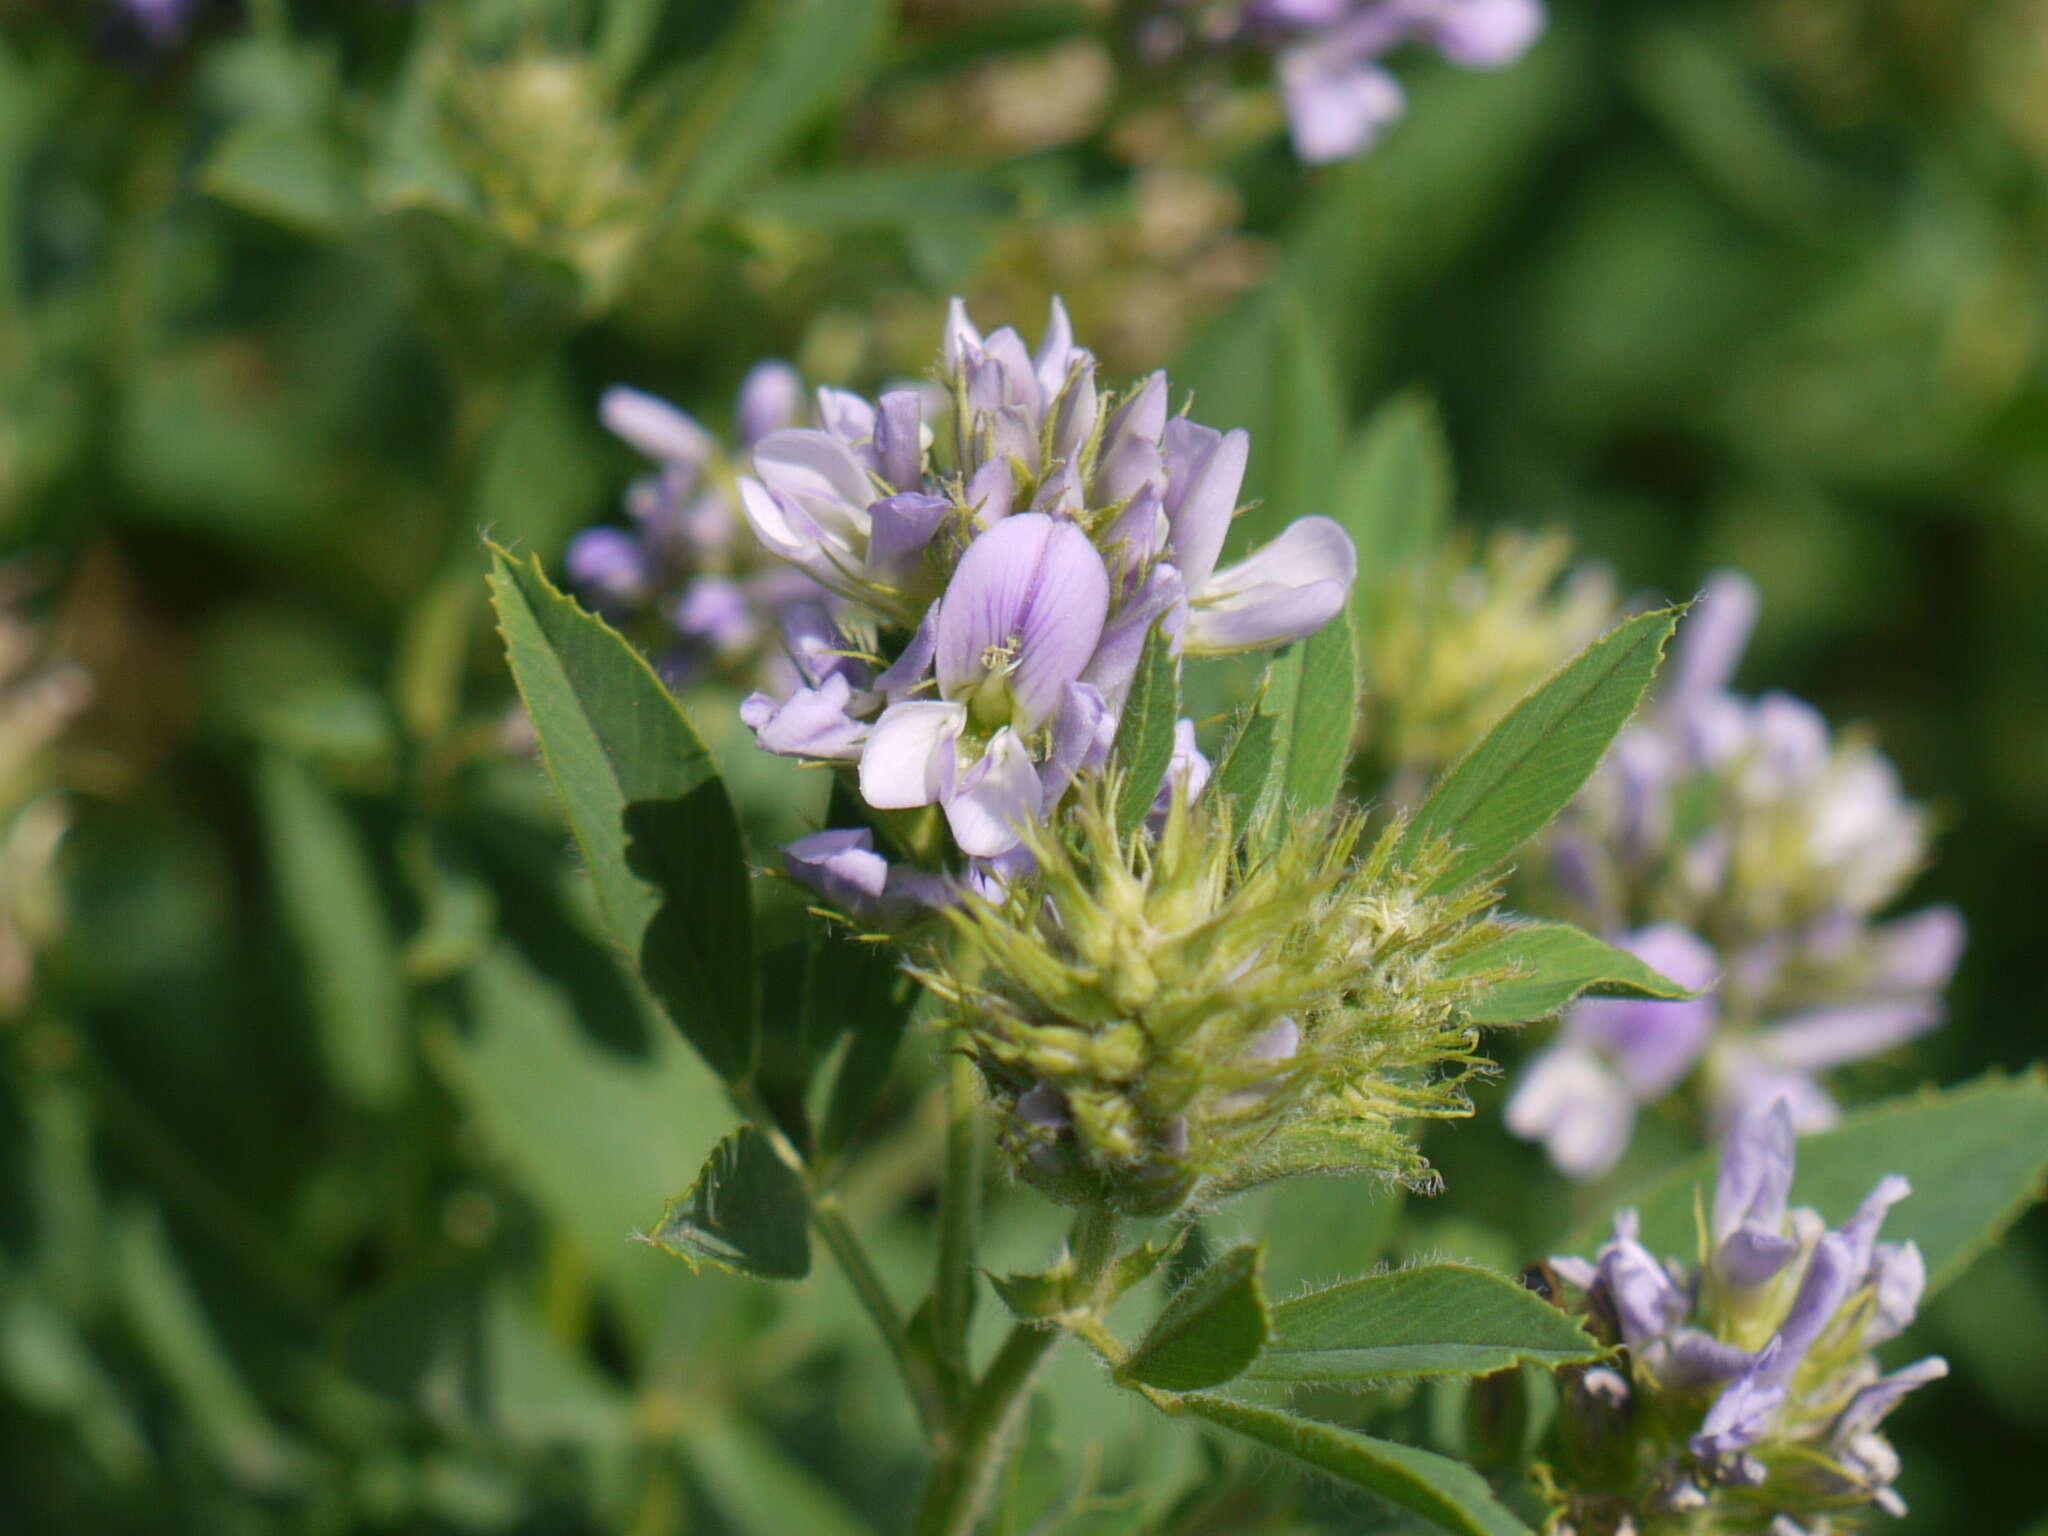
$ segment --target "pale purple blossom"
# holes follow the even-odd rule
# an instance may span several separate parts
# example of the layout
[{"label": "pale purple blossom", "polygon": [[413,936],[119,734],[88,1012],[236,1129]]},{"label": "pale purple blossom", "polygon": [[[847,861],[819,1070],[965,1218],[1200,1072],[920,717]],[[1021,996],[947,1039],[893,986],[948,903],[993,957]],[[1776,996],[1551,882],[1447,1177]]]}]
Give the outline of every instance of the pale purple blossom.
[{"label": "pale purple blossom", "polygon": [[[1713,1033],[1718,1016],[1712,996],[1677,1002],[1586,998],[1567,1009],[1554,1043],[1529,1063],[1506,1106],[1507,1125],[1516,1136],[1543,1142],[1556,1166],[1576,1179],[1597,1177],[1613,1168],[1630,1140],[1638,1107],[1661,1098],[1691,1069]],[[1618,940],[1619,946],[1689,991],[1710,987],[1719,971],[1718,959],[1710,948],[1681,927],[1660,923]]]},{"label": "pale purple blossom", "polygon": [[[1553,890],[1572,915],[1612,940],[1654,919],[1683,927],[1711,946],[1723,962],[1719,978],[1699,1006],[1713,1021],[1675,1077],[1633,1098],[1640,1106],[1696,1078],[1706,1120],[1719,1133],[1751,1109],[1784,1101],[1799,1134],[1825,1128],[1840,1117],[1827,1080],[1836,1069],[1899,1049],[1939,1026],[1946,1014],[1942,996],[1962,951],[1963,923],[1951,908],[1933,908],[1885,923],[1877,918],[1920,869],[1926,855],[1926,816],[1904,798],[1895,767],[1865,741],[1837,738],[1816,709],[1781,692],[1747,700],[1728,691],[1760,609],[1757,589],[1745,577],[1716,575],[1682,624],[1659,696],[1621,736],[1580,798],[1546,836]],[[1627,1142],[1618,1089],[1581,1062],[1569,1075],[1546,1054],[1528,1069],[1527,1092],[1603,1105],[1604,1124],[1575,1130],[1577,1158],[1553,1157],[1567,1171],[1601,1171]],[[1523,1134],[1548,1138],[1554,1114]],[[1558,1048],[1574,1046],[1573,1031],[1563,1030]]]},{"label": "pale purple blossom", "polygon": [[687,413],[653,395],[621,385],[606,390],[599,403],[599,419],[611,432],[653,462],[653,472],[634,482],[624,498],[629,527],[599,525],[576,535],[563,561],[570,583],[592,607],[648,645],[666,677],[679,686],[716,671],[787,688],[794,680],[776,645],[784,620],[796,607],[818,607],[828,595],[816,583],[785,564],[765,561],[745,532],[732,488],[732,471],[763,436],[785,429],[803,413],[802,384],[788,364],[773,360],[757,365],[742,382],[735,411],[738,456],[729,455],[716,436]]},{"label": "pale purple blossom", "polygon": [[[1558,1278],[1584,1295],[1589,1324],[1628,1351],[1629,1390],[1662,1400],[1632,1421],[1638,1432],[1678,1439],[1643,1449],[1640,1464],[1659,1467],[1663,1487],[1685,1487],[1688,1510],[1705,1511],[1723,1486],[1747,1489],[1740,1509],[1786,1520],[1859,1500],[1895,1513],[1904,1506],[1890,1486],[1899,1473],[1898,1457],[1877,1432],[1884,1418],[1907,1393],[1947,1373],[1938,1356],[1881,1377],[1870,1353],[1911,1323],[1926,1284],[1925,1268],[1916,1245],[1876,1241],[1888,1213],[1911,1192],[1903,1178],[1884,1177],[1842,1228],[1828,1232],[1816,1212],[1789,1207],[1795,1152],[1791,1106],[1781,1103],[1739,1118],[1728,1136],[1710,1206],[1708,1272],[1698,1275],[1661,1260],[1644,1247],[1635,1211],[1622,1211],[1596,1260],[1554,1259]],[[1819,1486],[1804,1468],[1834,1468]]]},{"label": "pale purple blossom", "polygon": [[1457,67],[1479,70],[1503,69],[1519,60],[1540,36],[1546,20],[1541,0],[1254,0],[1242,7],[1238,36],[1273,52],[1294,149],[1302,161],[1316,165],[1346,159],[1369,149],[1406,111],[1405,93],[1383,61],[1404,45],[1428,46]]},{"label": "pale purple blossom", "polygon": [[[866,803],[887,810],[941,803],[963,853],[986,857],[1017,846],[1020,825],[1043,809],[1043,785],[1025,740],[1061,712],[1100,638],[1109,600],[1108,576],[1099,554],[1078,526],[1037,512],[1013,515],[978,537],[962,559],[938,606],[935,699],[895,703],[880,716],[861,761],[860,786]],[[1092,740],[1101,711],[1092,709],[1087,735]]]},{"label": "pale purple blossom", "polygon": [[[749,696],[741,715],[766,750],[849,768],[867,806],[887,812],[940,806],[950,835],[940,861],[967,889],[995,891],[1030,871],[1023,832],[1056,812],[1076,778],[1106,766],[1148,637],[1160,633],[1174,658],[1273,647],[1304,638],[1342,611],[1357,571],[1350,539],[1328,518],[1304,518],[1236,564],[1218,567],[1237,510],[1250,439],[1169,416],[1166,377],[1157,373],[1121,395],[1106,391],[1059,302],[1035,350],[1007,326],[984,336],[956,299],[947,316],[938,386],[887,391],[873,402],[841,390],[819,390],[810,427],[775,426],[761,434],[736,485],[741,515],[761,549],[828,593],[829,644],[792,636],[785,645],[796,675],[783,687]],[[1180,728],[1165,783],[1199,795],[1209,770],[1189,724]],[[646,440],[683,441],[674,421],[632,401],[632,425]],[[771,403],[787,394],[762,384],[757,392]]]}]

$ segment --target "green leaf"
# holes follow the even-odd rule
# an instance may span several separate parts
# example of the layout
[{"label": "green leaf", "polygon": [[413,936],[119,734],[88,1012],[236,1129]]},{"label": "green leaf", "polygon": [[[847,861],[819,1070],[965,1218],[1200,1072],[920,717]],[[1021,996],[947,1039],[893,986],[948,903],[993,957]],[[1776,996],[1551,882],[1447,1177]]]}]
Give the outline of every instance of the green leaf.
[{"label": "green leaf", "polygon": [[1134,1382],[1169,1392],[1187,1392],[1217,1385],[1239,1376],[1257,1358],[1269,1335],[1268,1313],[1261,1286],[1262,1246],[1250,1243],[1225,1252],[1172,1299],[1116,1373],[1119,1382]]},{"label": "green leaf", "polygon": [[703,105],[677,139],[667,170],[676,177],[674,209],[687,222],[712,216],[734,204],[740,193],[769,170],[784,150],[817,119],[855,91],[888,34],[890,9],[882,0],[795,0],[766,11],[724,51],[699,88]]},{"label": "green leaf", "polygon": [[1547,824],[1579,790],[1642,700],[1683,609],[1671,608],[1631,618],[1592,645],[1524,699],[1443,777],[1404,832],[1399,852],[1411,855],[1438,839],[1447,839],[1458,848],[1433,889],[1454,890],[1494,869]]},{"label": "green leaf", "polygon": [[319,238],[339,237],[360,217],[364,207],[355,178],[337,136],[321,123],[293,118],[265,118],[245,122],[231,131],[207,159],[199,181],[204,191],[245,211]]},{"label": "green leaf", "polygon": [[1352,536],[1359,553],[1359,577],[1352,592],[1352,610],[1361,636],[1370,637],[1377,606],[1390,586],[1442,541],[1448,529],[1454,490],[1451,458],[1435,405],[1418,393],[1405,393],[1383,404],[1345,451],[1331,512]]},{"label": "green leaf", "polygon": [[1496,1500],[1485,1479],[1467,1465],[1434,1453],[1370,1437],[1342,1427],[1300,1417],[1284,1411],[1205,1394],[1180,1399],[1181,1405],[1211,1422],[1245,1436],[1341,1481],[1359,1486],[1460,1536],[1528,1536],[1528,1528]]},{"label": "green leaf", "polygon": [[1528,1363],[1550,1369],[1598,1360],[1603,1352],[1573,1319],[1515,1281],[1486,1270],[1460,1264],[1442,1264],[1358,1279],[1296,1298],[1273,1309],[1271,1342],[1249,1372],[1253,1379],[1322,1384],[1356,1384],[1428,1376],[1482,1376]]},{"label": "green leaf", "polygon": [[1116,809],[1119,832],[1127,834],[1139,827],[1153,804],[1171,763],[1180,705],[1179,671],[1163,626],[1156,623],[1146,637],[1133,686],[1116,735],[1113,757],[1125,775]]},{"label": "green leaf", "polygon": [[191,1425],[204,1445],[233,1480],[249,1488],[277,1494],[303,1489],[315,1470],[311,1454],[269,1421],[179,1260],[161,1215],[151,1208],[134,1207],[119,1212],[111,1223],[109,1250],[113,1298],[122,1311],[135,1346],[175,1395],[180,1420]]},{"label": "green leaf", "polygon": [[1055,1317],[1069,1310],[1076,1302],[1073,1267],[1069,1264],[1045,1271],[1003,1274],[987,1273],[986,1277],[998,1298],[1011,1313],[1021,1320],[1036,1322]]},{"label": "green leaf", "polygon": [[1270,666],[1270,683],[1259,704],[1275,718],[1274,747],[1260,804],[1289,804],[1304,810],[1327,808],[1336,799],[1348,764],[1357,703],[1357,672],[1353,627],[1347,611],[1306,640],[1285,648]]},{"label": "green leaf", "polygon": [[[1792,1199],[1818,1209],[1832,1226],[1846,1220],[1882,1176],[1897,1172],[1912,1182],[1913,1195],[1894,1209],[1884,1228],[1887,1240],[1915,1240],[1928,1266],[1930,1291],[1952,1280],[2042,1195],[2048,1172],[2048,1075],[2037,1069],[2017,1078],[1990,1077],[1956,1088],[1904,1097],[1854,1112],[1831,1130],[1799,1140]],[[1696,1198],[1711,1199],[1717,1159],[1708,1154],[1658,1183],[1639,1202],[1645,1243],[1657,1254],[1684,1257],[1697,1253]],[[1568,1251],[1591,1254],[1609,1236],[1604,1223],[1580,1231]]]},{"label": "green leaf", "polygon": [[1519,972],[1484,995],[1471,1010],[1470,1021],[1481,1025],[1512,1025],[1551,1017],[1581,995],[1676,1001],[1698,996],[1633,956],[1565,923],[1514,924],[1496,939],[1464,955],[1449,970],[1453,977],[1471,976],[1507,967],[1519,967]]},{"label": "green leaf", "polygon": [[671,1018],[716,1070],[729,1080],[744,1078],[754,1065],[759,1034],[750,897],[738,822],[715,765],[677,701],[639,654],[618,634],[553,588],[535,560],[520,564],[495,547],[490,585],[514,676],[540,739],[547,769],[588,869],[607,930],[632,960]]},{"label": "green leaf", "polygon": [[767,1279],[799,1280],[809,1272],[808,1199],[799,1175],[777,1154],[763,1133],[748,1125],[719,1142],[693,1187],[683,1196],[671,1202],[647,1242],[699,1269],[707,1264],[733,1273]]},{"label": "green leaf", "polygon": [[1215,791],[1225,796],[1234,806],[1240,827],[1252,823],[1258,815],[1262,793],[1273,779],[1273,766],[1281,745],[1281,719],[1265,706],[1272,673],[1269,666],[1267,680],[1250,706],[1239,712],[1236,724],[1217,763],[1214,778]]},{"label": "green leaf", "polygon": [[398,947],[367,848],[340,802],[305,766],[280,753],[266,753],[260,761],[255,783],[283,915],[306,973],[318,1041],[329,1075],[338,1089],[354,1101],[371,1108],[391,1107],[404,1093],[411,1067],[405,990]]}]

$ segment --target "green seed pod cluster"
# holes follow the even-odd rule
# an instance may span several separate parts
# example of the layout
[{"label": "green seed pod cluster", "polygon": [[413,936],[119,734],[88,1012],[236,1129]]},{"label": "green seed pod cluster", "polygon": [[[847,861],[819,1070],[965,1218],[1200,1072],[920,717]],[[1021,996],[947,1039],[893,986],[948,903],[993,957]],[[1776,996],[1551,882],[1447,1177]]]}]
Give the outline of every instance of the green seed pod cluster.
[{"label": "green seed pod cluster", "polygon": [[1109,790],[1088,788],[1061,823],[1029,834],[1039,871],[994,900],[970,897],[949,915],[956,943],[922,972],[980,1067],[1018,1173],[1056,1199],[1154,1216],[1294,1173],[1364,1172],[1427,1189],[1437,1181],[1404,1123],[1470,1114],[1465,1084],[1487,1064],[1466,1016],[1473,996],[1497,976],[1462,974],[1458,961],[1499,931],[1488,919],[1493,890],[1428,894],[1439,854],[1418,864],[1396,861],[1397,826],[1367,844],[1362,816],[1323,813],[1240,831],[1225,796],[1179,799],[1154,827],[1119,831]]}]

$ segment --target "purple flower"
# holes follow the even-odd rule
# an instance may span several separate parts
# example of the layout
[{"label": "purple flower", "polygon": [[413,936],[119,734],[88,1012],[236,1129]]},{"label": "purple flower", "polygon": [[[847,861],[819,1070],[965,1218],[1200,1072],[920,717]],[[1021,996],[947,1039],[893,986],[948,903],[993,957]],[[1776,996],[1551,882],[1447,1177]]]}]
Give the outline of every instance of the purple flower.
[{"label": "purple flower", "polygon": [[1406,111],[1402,89],[1380,61],[1403,44],[1420,43],[1435,49],[1449,62],[1468,69],[1498,69],[1516,62],[1541,34],[1546,18],[1539,0],[1254,0],[1243,8],[1243,34],[1273,48],[1295,152],[1305,163],[1318,164],[1346,159],[1370,147]]},{"label": "purple flower", "polygon": [[652,564],[642,543],[623,530],[609,527],[593,527],[576,536],[565,555],[565,566],[570,580],[589,595],[598,607],[613,611],[628,608],[645,600],[651,590]]},{"label": "purple flower", "polygon": [[1345,607],[1357,572],[1356,549],[1348,534],[1331,519],[1314,515],[1296,520],[1276,538],[1237,564],[1215,572],[1195,572],[1181,567],[1192,609],[1185,639],[1191,655],[1220,655],[1284,645],[1313,635]]},{"label": "purple flower", "polygon": [[1653,1341],[1665,1338],[1682,1324],[1690,1309],[1690,1299],[1680,1290],[1665,1267],[1640,1243],[1638,1215],[1633,1210],[1620,1213],[1616,1218],[1614,1239],[1602,1250],[1598,1260],[1600,1280],[1615,1315],[1623,1341],[1632,1349],[1641,1350]]},{"label": "purple flower", "polygon": [[[1712,996],[1713,1026],[1694,1054],[1707,1116],[1720,1131],[1783,1099],[1799,1134],[1830,1126],[1840,1115],[1824,1077],[1839,1067],[1893,1051],[1937,1027],[1946,1015],[1941,997],[1964,941],[1961,919],[1946,907],[1885,924],[1873,920],[1919,869],[1926,847],[1925,816],[1904,799],[1893,765],[1863,742],[1835,739],[1818,710],[1779,692],[1748,701],[1726,691],[1757,618],[1758,592],[1747,578],[1716,575],[1682,626],[1661,697],[1619,740],[1586,790],[1550,834],[1556,891],[1592,927],[1612,935],[1654,917],[1678,922],[1712,946],[1726,964]],[[1690,1065],[1662,1090],[1678,1088]]]},{"label": "purple flower", "polygon": [[794,427],[801,420],[804,406],[804,392],[801,378],[792,366],[780,360],[766,360],[754,366],[742,381],[735,412],[735,428],[742,447],[750,447],[769,432]]},{"label": "purple flower", "polygon": [[656,463],[699,466],[717,456],[716,440],[689,415],[657,397],[625,386],[613,386],[600,398],[599,415],[606,428]]},{"label": "purple flower", "polygon": [[823,831],[797,840],[782,849],[785,872],[869,928],[886,929],[902,926],[930,908],[948,904],[953,899],[944,879],[891,863],[874,849],[872,832],[865,828]]},{"label": "purple flower", "polygon": [[[1712,996],[1677,1002],[1585,998],[1568,1009],[1555,1044],[1529,1064],[1507,1107],[1507,1125],[1515,1135],[1544,1142],[1555,1166],[1573,1178],[1600,1177],[1615,1165],[1631,1137],[1637,1106],[1661,1098],[1693,1066],[1714,1030],[1717,1014]],[[1676,925],[1661,924],[1628,937],[1618,945],[1690,991],[1709,986],[1719,969],[1712,950]]]},{"label": "purple flower", "polygon": [[1017,846],[1018,824],[1041,813],[1044,789],[1025,739],[1052,720],[1095,651],[1109,604],[1108,575],[1100,557],[1079,527],[1034,512],[1009,517],[978,537],[961,561],[939,604],[936,643],[937,700],[910,700],[891,705],[877,721],[861,760],[861,791],[867,803],[883,810],[942,803],[960,849],[975,857],[999,854]]},{"label": "purple flower", "polygon": [[1724,1283],[1738,1291],[1762,1286],[1781,1271],[1796,1255],[1799,1245],[1786,1235],[1787,1205],[1794,1164],[1794,1129],[1789,1105],[1781,1099],[1762,1112],[1745,1116],[1734,1125],[1725,1141],[1712,1211],[1713,1266]]},{"label": "purple flower", "polygon": [[[1788,1209],[1795,1151],[1792,1109],[1781,1103],[1742,1118],[1731,1128],[1711,1206],[1709,1275],[1695,1275],[1661,1266],[1639,1241],[1635,1212],[1623,1211],[1596,1262],[1553,1260],[1558,1278],[1585,1294],[1590,1322],[1626,1346],[1636,1412],[1626,1431],[1645,1438],[1619,1461],[1650,1469],[1640,1498],[1662,1500],[1676,1488],[1685,1512],[1791,1520],[1868,1504],[1894,1511],[1904,1507],[1891,1488],[1899,1458],[1877,1432],[1885,1415],[1909,1392],[1947,1371],[1937,1357],[1882,1378],[1870,1352],[1909,1324],[1925,1286],[1925,1269],[1916,1246],[1875,1241],[1889,1210],[1909,1192],[1903,1178],[1884,1177],[1840,1230],[1827,1232],[1815,1211]],[[1637,1508],[1682,1511],[1679,1503],[1641,1502]],[[1580,1432],[1616,1433],[1606,1420]],[[1756,1491],[1723,1501],[1724,1487]]]},{"label": "purple flower", "polygon": [[1307,164],[1320,165],[1348,159],[1374,146],[1385,129],[1405,115],[1406,97],[1397,80],[1374,60],[1339,38],[1292,47],[1279,54],[1277,68],[1293,146],[1298,157]]},{"label": "purple flower", "polygon": [[[1724,1390],[1709,1409],[1697,1433],[1690,1440],[1691,1451],[1702,1460],[1710,1463],[1732,1460],[1765,1439],[1773,1416],[1789,1396],[1779,1371],[1779,1360],[1786,1354],[1780,1339],[1774,1339],[1757,1358],[1753,1366]],[[1790,1375],[1789,1366],[1781,1375]]]},{"label": "purple flower", "polygon": [[119,8],[133,20],[154,46],[167,49],[181,41],[200,0],[119,0]]}]

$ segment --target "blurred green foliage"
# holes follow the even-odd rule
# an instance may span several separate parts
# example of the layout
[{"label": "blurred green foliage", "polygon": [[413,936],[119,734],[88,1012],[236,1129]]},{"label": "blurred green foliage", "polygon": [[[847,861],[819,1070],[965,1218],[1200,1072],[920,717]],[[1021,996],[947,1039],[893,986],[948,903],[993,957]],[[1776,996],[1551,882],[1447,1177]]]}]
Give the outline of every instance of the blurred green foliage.
[{"label": "blurred green foliage", "polygon": [[[0,17],[0,542],[49,577],[41,609],[97,690],[61,761],[76,820],[61,864],[70,912],[29,1008],[0,1027],[0,1519],[19,1529],[861,1532],[899,1524],[919,1466],[914,1432],[836,1274],[769,1291],[681,1269],[635,1243],[734,1122],[711,1077],[625,978],[521,731],[485,608],[479,532],[546,560],[609,508],[633,468],[591,413],[614,379],[667,394],[715,423],[743,369],[769,353],[863,386],[921,362],[949,291],[1029,325],[1056,289],[1117,370],[1169,365],[1212,424],[1253,428],[1254,533],[1391,472],[1355,429],[1401,389],[1437,400],[1465,520],[1567,529],[1629,589],[1685,597],[1721,562],[1757,577],[1767,609],[1742,685],[1786,687],[1873,729],[1950,825],[1921,895],[1958,902],[1973,930],[1948,1029],[1869,1078],[1873,1093],[2037,1057],[2044,1027],[2032,890],[2048,840],[2048,9],[2038,0],[1768,0],[1559,7],[1545,43],[1500,77],[1416,70],[1411,118],[1370,160],[1304,174],[1257,101],[1208,138],[1156,98],[1116,105],[1116,59],[1092,7],[868,0],[210,4],[160,49],[104,5],[7,0]],[[2037,1213],[1934,1310],[1920,1332],[1959,1372],[1900,1416],[1915,1532],[2036,1530],[2048,1433],[2048,1230]],[[1403,1529],[1307,1482],[1219,1478],[1239,1455],[1143,1416],[1069,1358],[1033,1411],[1002,1530]],[[1417,1252],[1520,1265],[1685,1149],[1672,1129],[1606,1186],[1567,1189],[1500,1131],[1494,1103],[1430,1144],[1454,1195],[1434,1211],[1317,1185],[1232,1206],[1208,1238],[1285,1231],[1272,1292]],[[940,1137],[926,1051],[910,1048],[847,1186],[892,1283],[915,1281]],[[715,693],[693,701],[756,849],[817,824],[825,781],[755,752]],[[989,1215],[992,1271],[1041,1257],[1058,1224],[1026,1194],[1004,1193]],[[1449,1393],[1375,1400],[1380,1430],[1462,1436]],[[769,894],[759,922],[793,934],[802,903]]]}]

